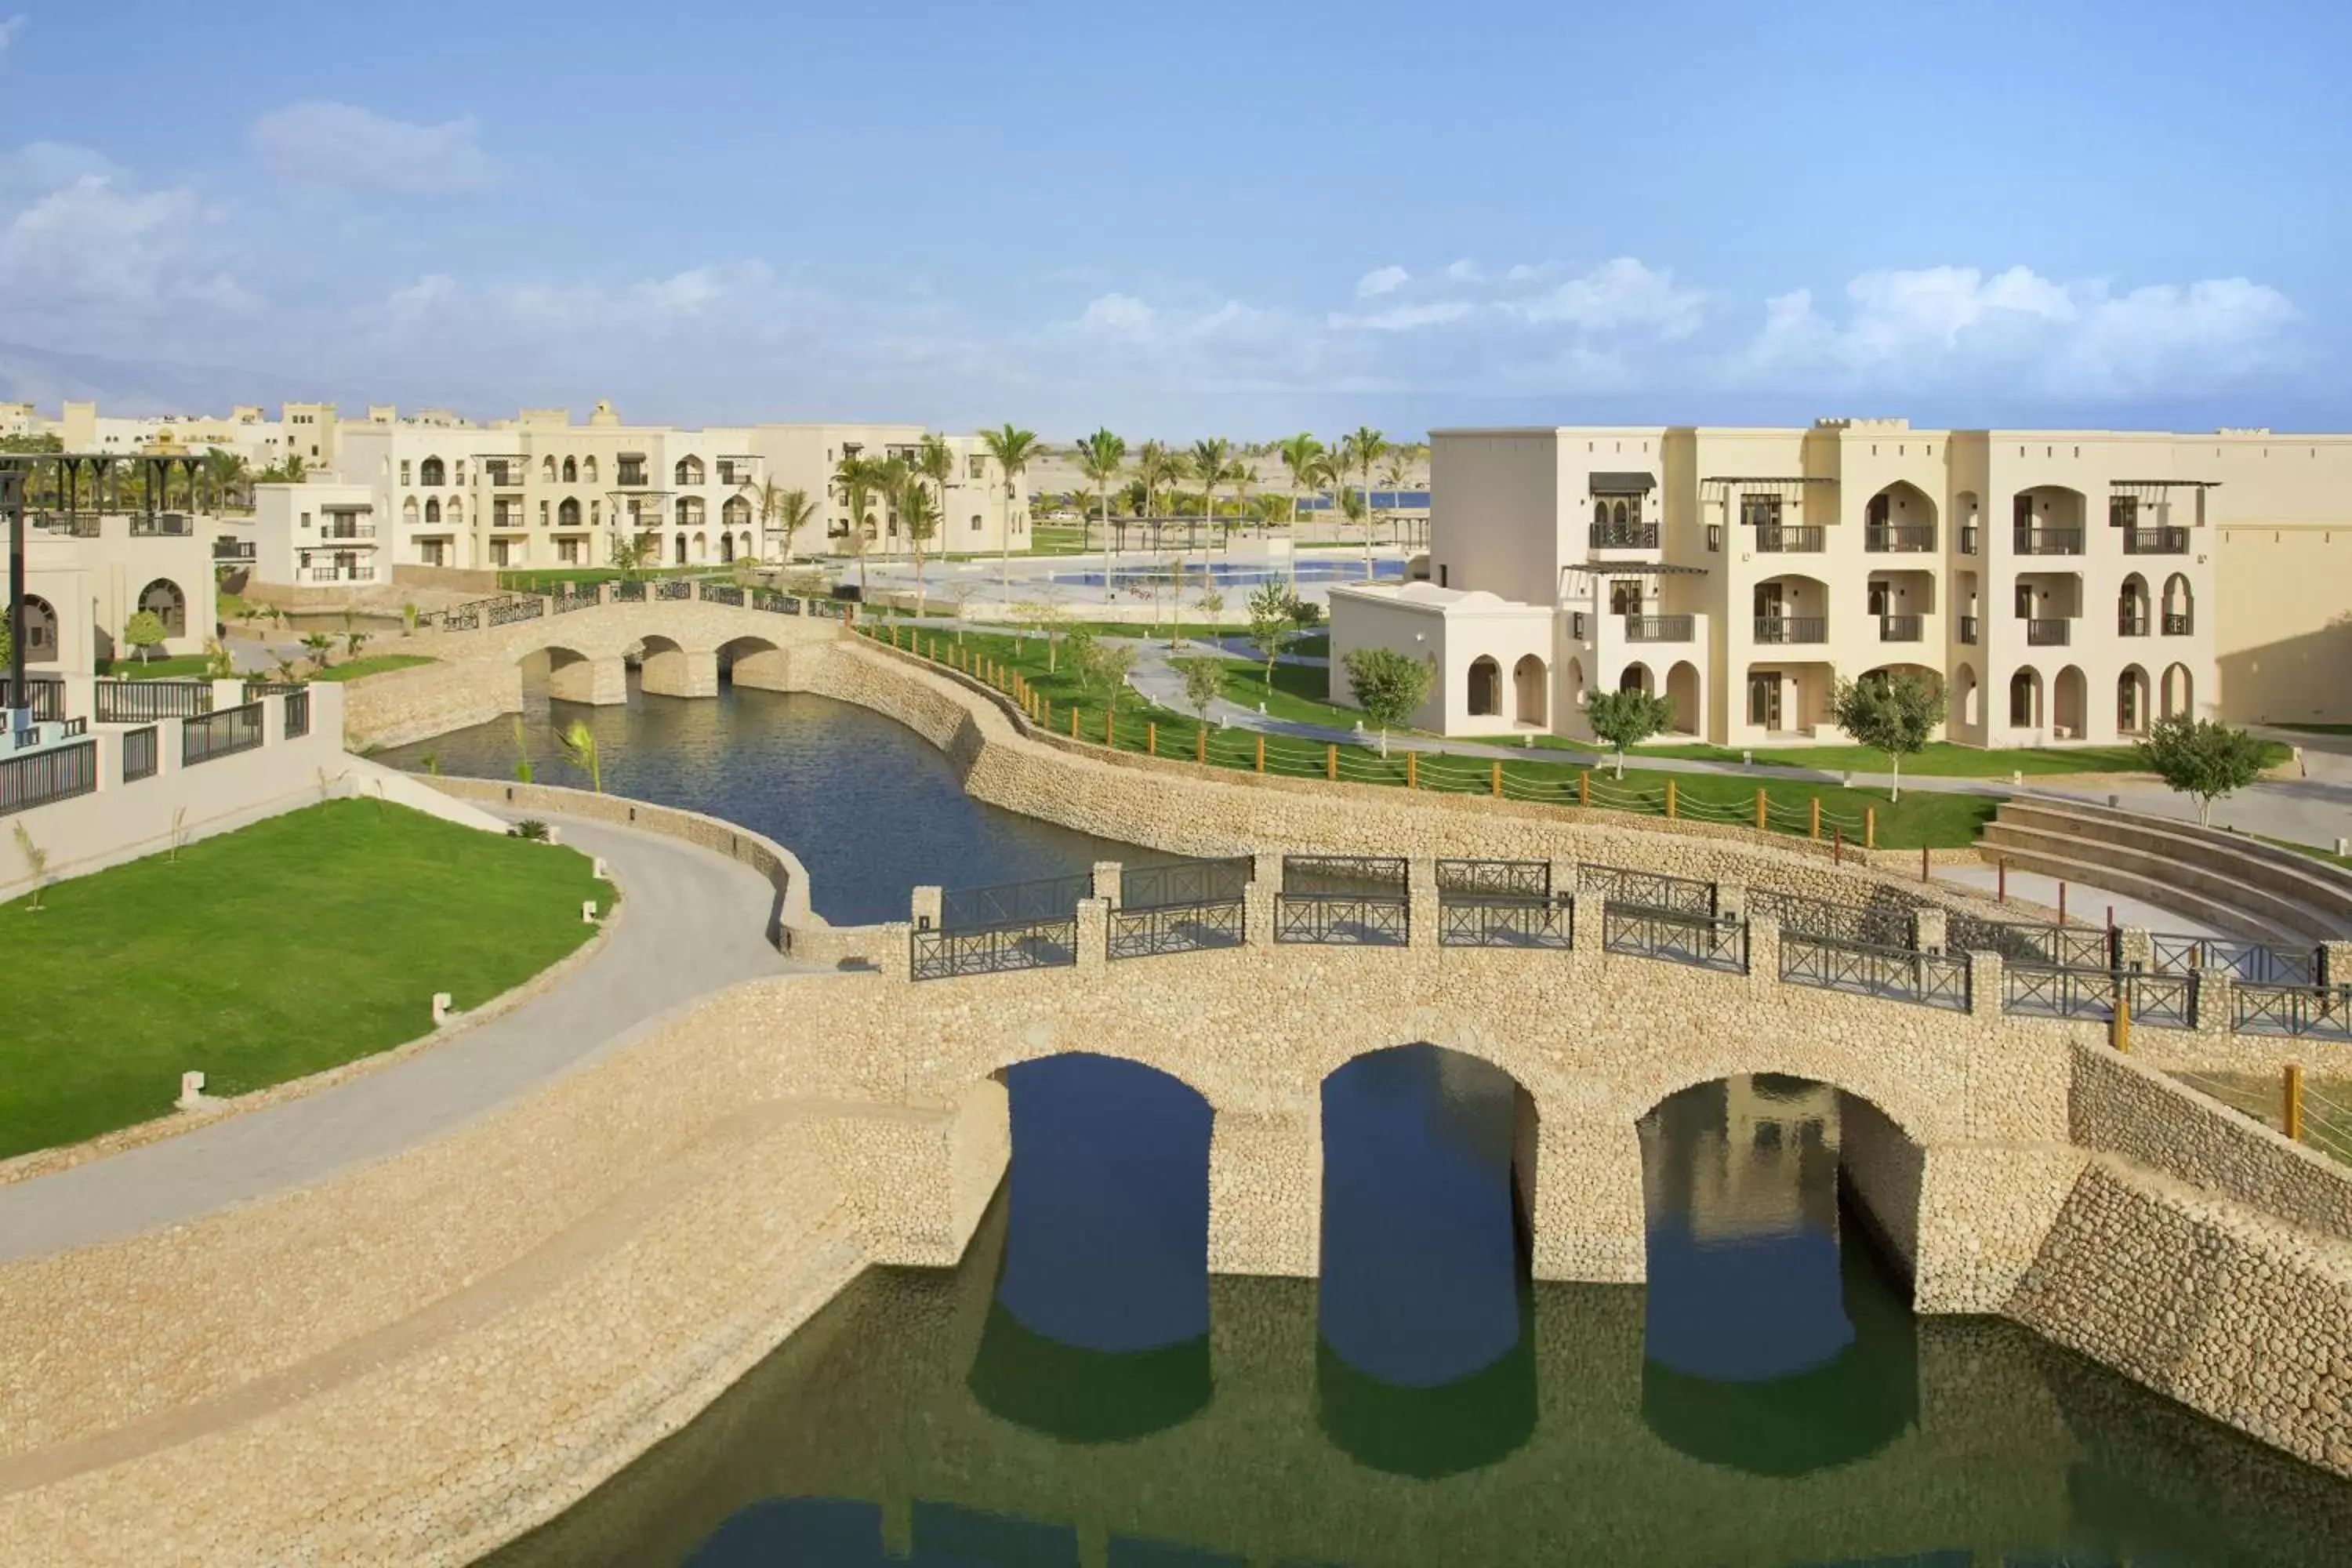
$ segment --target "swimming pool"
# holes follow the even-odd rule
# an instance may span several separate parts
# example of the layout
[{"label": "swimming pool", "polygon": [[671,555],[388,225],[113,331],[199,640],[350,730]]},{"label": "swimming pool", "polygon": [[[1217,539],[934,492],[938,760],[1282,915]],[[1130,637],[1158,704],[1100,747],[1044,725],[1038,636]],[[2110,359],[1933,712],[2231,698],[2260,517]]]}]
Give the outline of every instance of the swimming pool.
[{"label": "swimming pool", "polygon": [[[1180,572],[1190,585],[1252,587],[1273,579],[1316,584],[1362,581],[1365,564],[1360,555],[1325,559],[1300,559],[1289,563],[1253,561],[1192,561],[1055,574],[1050,581],[1061,584],[1126,589],[1169,584]],[[1402,559],[1374,559],[1371,573],[1375,581],[1402,581],[1406,568]]]}]

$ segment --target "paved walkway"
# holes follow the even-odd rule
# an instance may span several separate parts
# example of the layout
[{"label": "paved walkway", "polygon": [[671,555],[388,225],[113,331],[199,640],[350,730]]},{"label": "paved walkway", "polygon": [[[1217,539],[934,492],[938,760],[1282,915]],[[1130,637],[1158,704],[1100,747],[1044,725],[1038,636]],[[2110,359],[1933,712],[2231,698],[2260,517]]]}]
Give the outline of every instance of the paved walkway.
[{"label": "paved walkway", "polygon": [[[2228,934],[2205,922],[2131,896],[2110,891],[2082,882],[2070,880],[2065,887],[2066,911],[2070,923],[2105,924],[2111,909],[2115,925],[2180,935],[2221,936]],[[2006,880],[2010,900],[2043,907],[2040,910],[2019,908],[2015,919],[2034,921],[2049,919],[2044,910],[2056,909],[2060,896],[2057,879],[2045,875],[2011,868]],[[1943,887],[1992,898],[2000,885],[1999,868],[1991,864],[1936,867],[1935,881]]]},{"label": "paved walkway", "polygon": [[0,1186],[0,1261],[124,1237],[283,1190],[310,1185],[339,1170],[381,1158],[459,1125],[614,1047],[645,1024],[698,995],[750,978],[795,970],[765,940],[775,895],[764,878],[709,850],[635,830],[557,817],[566,843],[607,860],[627,900],[624,917],[605,946],[568,981],[539,997],[410,1058],[319,1092],[47,1175]]}]

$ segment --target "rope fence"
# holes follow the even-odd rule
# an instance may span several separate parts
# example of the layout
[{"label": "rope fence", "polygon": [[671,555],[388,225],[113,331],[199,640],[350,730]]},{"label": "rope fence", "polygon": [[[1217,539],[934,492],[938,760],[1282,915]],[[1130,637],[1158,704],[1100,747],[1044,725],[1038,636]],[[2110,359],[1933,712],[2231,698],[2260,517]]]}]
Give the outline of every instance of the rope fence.
[{"label": "rope fence", "polygon": [[2171,1068],[2168,1076],[2245,1116],[2337,1161],[2352,1165],[2352,1079],[2309,1078],[2300,1064],[2292,1064],[2275,1077],[2256,1073]]},{"label": "rope fence", "polygon": [[1139,696],[1119,704],[1117,692],[1097,706],[1053,699],[1033,685],[1030,668],[1002,658],[983,634],[967,641],[887,621],[859,623],[859,632],[984,686],[1013,701],[1036,728],[1066,739],[1118,751],[1279,776],[1475,795],[1533,805],[1596,808],[1780,834],[1864,848],[1875,847],[1875,810],[1843,810],[1824,805],[1817,795],[1773,800],[1767,786],[1738,801],[1712,798],[1712,780],[1697,793],[1671,778],[1658,786],[1622,784],[1600,767],[1473,758],[1401,748],[1382,757],[1372,742],[1323,742],[1214,724],[1157,708]]}]

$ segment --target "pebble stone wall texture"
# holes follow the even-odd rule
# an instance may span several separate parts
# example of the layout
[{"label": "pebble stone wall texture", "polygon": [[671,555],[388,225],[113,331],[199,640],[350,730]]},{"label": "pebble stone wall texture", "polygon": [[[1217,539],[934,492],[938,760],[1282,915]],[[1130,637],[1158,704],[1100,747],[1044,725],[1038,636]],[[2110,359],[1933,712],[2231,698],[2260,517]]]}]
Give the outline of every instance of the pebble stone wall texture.
[{"label": "pebble stone wall texture", "polygon": [[[2290,1451],[2352,1474],[2341,1393],[2352,1338],[2336,1244],[2263,1209],[2270,1136],[2167,1084],[2154,1110],[2085,1083],[2093,1026],[1901,1006],[1596,952],[1593,920],[1572,953],[1412,948],[1379,952],[1265,946],[1271,886],[1257,886],[1249,948],[1109,964],[1098,947],[1104,909],[1087,906],[1087,956],[1079,967],[910,985],[901,961],[879,973],[776,977],[733,988],[648,1026],[630,1046],[440,1140],[321,1184],[142,1237],[17,1263],[0,1273],[0,1537],[24,1563],[466,1562],[560,1510],[699,1409],[870,1261],[950,1262],[980,1222],[1008,1152],[999,1068],[1061,1050],[1114,1048],[1191,1082],[1213,1106],[1212,1267],[1310,1274],[1319,1226],[1321,1078],[1361,1051],[1426,1039],[1510,1073],[1534,1110],[1534,1268],[1544,1279],[1633,1281],[1643,1268],[1638,1118],[1666,1093],[1731,1072],[1781,1071],[1830,1082],[1883,1112],[1885,1138],[1847,1173],[1883,1226],[1896,1231],[1916,1184],[1911,1257],[1922,1310],[2006,1312]],[[877,651],[834,647],[795,663],[789,679],[925,722],[988,798],[1069,791],[1066,813],[1128,824],[1161,801],[1178,849],[1280,848],[1326,832],[1360,847],[1595,858],[1766,886],[1763,868],[1852,901],[1853,882],[1797,851],[1485,811],[1481,802],[1342,801],[1058,756],[930,674],[896,669]],[[2125,1155],[2079,1147],[2078,1127],[2120,1143],[2148,1115],[2184,1116],[2243,1184],[2233,1197],[2187,1188]],[[2184,1317],[2230,1331],[2181,1333]]]}]

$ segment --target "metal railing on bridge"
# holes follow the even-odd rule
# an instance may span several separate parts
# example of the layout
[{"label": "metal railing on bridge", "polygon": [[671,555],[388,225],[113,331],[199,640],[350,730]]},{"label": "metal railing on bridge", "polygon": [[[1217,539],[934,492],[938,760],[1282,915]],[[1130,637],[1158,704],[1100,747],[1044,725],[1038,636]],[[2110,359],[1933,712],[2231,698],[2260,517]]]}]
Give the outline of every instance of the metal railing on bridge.
[{"label": "metal railing on bridge", "polygon": [[2231,1028],[2241,1033],[2352,1040],[2352,982],[2325,985],[2299,986],[2241,982],[2231,986]]},{"label": "metal railing on bridge", "polygon": [[64,681],[58,678],[27,675],[24,693],[19,697],[7,678],[0,676],[0,709],[28,708],[36,721],[60,721],[65,716]]},{"label": "metal railing on bridge", "polygon": [[1440,946],[1566,949],[1573,941],[1573,899],[1553,893],[1549,862],[1476,859],[1440,859],[1435,862]]},{"label": "metal railing on bridge", "polygon": [[1253,877],[1254,861],[1246,857],[1192,859],[1121,869],[1118,907],[1110,913],[1108,936],[1108,957],[1115,960],[1241,946],[1246,938],[1245,890]]},{"label": "metal railing on bridge", "polygon": [[2270,985],[2315,987],[2326,983],[2324,948],[2284,948],[2220,937],[2152,933],[2152,968],[2163,973],[2186,973],[2198,970],[2223,972],[2238,982]]},{"label": "metal railing on bridge", "polygon": [[1748,962],[1748,926],[1742,918],[1677,912],[1609,903],[1603,905],[1602,946],[1607,952],[1655,958],[1698,967],[1734,973],[1746,973]]},{"label": "metal railing on bridge", "polygon": [[125,783],[138,782],[155,775],[159,767],[159,733],[157,725],[152,724],[126,731],[122,737],[122,776]]},{"label": "metal railing on bridge", "polygon": [[1874,947],[1908,949],[1912,941],[1913,917],[1910,910],[1886,906],[1849,905],[1803,895],[1758,889],[1748,892],[1745,912],[1749,919],[1771,919],[1780,926],[1783,935]]},{"label": "metal railing on bridge", "polygon": [[2091,970],[2114,968],[2117,963],[2119,932],[2105,929],[2030,922],[1998,921],[1956,912],[1948,919],[1946,947],[1954,952],[1993,952],[2008,962],[2063,969]]},{"label": "metal railing on bridge", "polygon": [[2003,1011],[2017,1015],[2064,1018],[2113,1019],[2117,996],[2127,997],[2134,1024],[2187,1029],[2198,1026],[2199,974],[2100,968],[2074,968],[2017,963],[2005,964],[2003,971]]},{"label": "metal railing on bridge", "polygon": [[1969,966],[1966,954],[1923,952],[1906,947],[1862,942],[1783,931],[1780,948],[1780,978],[1785,983],[1967,1012],[1971,1003]]},{"label": "metal railing on bridge", "polygon": [[1283,886],[1277,897],[1275,939],[1277,942],[1381,946],[1406,946],[1410,932],[1408,863],[1403,858],[1286,856],[1283,862]]},{"label": "metal railing on bridge", "polygon": [[1718,909],[1716,883],[1588,862],[1579,865],[1579,891],[1603,896],[1612,906],[1713,919]]},{"label": "metal railing on bridge", "polygon": [[910,934],[910,973],[919,980],[1072,965],[1077,962],[1077,903],[1091,894],[1091,876],[1081,875],[970,889],[942,890],[939,928],[917,930]]}]

